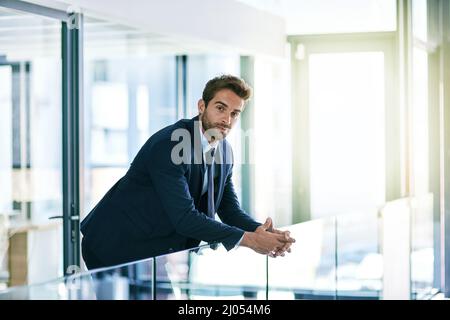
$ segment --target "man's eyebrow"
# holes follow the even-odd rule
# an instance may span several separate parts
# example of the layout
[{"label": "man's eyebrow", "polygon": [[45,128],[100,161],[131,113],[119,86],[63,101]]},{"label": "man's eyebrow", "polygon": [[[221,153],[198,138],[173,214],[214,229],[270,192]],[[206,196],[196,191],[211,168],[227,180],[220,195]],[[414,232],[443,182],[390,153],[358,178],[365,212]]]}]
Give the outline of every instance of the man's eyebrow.
[{"label": "man's eyebrow", "polygon": [[[225,103],[221,101],[217,101],[216,104],[220,104],[224,106],[226,108],[228,108],[228,105]],[[241,110],[237,109],[232,110],[235,112],[237,112],[241,113]]]},{"label": "man's eyebrow", "polygon": [[228,107],[229,106],[225,103],[221,101],[217,101],[216,104],[220,104],[226,107],[227,109]]}]

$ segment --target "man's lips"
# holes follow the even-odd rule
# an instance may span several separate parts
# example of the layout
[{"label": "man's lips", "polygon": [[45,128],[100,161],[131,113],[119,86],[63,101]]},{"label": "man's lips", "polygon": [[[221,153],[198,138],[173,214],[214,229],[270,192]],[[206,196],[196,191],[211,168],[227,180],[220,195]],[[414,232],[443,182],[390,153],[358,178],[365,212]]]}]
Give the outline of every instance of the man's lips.
[{"label": "man's lips", "polygon": [[218,126],[216,127],[222,131],[225,131],[230,129],[228,127]]}]

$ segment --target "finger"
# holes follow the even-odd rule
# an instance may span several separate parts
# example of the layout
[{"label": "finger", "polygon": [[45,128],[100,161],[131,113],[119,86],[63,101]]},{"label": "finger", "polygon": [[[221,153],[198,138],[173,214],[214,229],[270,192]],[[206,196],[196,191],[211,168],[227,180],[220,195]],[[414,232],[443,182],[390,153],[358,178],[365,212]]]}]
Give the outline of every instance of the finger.
[{"label": "finger", "polygon": [[268,221],[268,224],[267,231],[272,232],[273,230],[273,222],[271,218],[269,216],[266,220],[267,223]]},{"label": "finger", "polygon": [[293,244],[291,242],[287,242],[283,248],[285,250],[286,250]]},{"label": "finger", "polygon": [[288,231],[286,231],[283,233],[287,241],[292,242],[290,243],[294,243],[295,241],[295,239],[290,236],[290,232]]},{"label": "finger", "polygon": [[291,238],[290,233],[291,232],[287,231],[286,230],[285,235],[287,239],[294,239],[292,238]]},{"label": "finger", "polygon": [[282,234],[286,232],[284,231],[282,231],[278,229],[272,228],[271,232],[279,234]]},{"label": "finger", "polygon": [[296,240],[288,235],[285,235],[285,238],[287,242],[291,243],[295,243],[296,241]]},{"label": "finger", "polygon": [[272,221],[270,217],[268,217],[265,222],[262,226],[263,226],[264,230],[267,230],[272,227]]},{"label": "finger", "polygon": [[295,239],[288,237],[287,239],[285,234],[276,234],[276,238],[279,242],[283,243],[283,245],[286,243],[291,243],[295,242]]},{"label": "finger", "polygon": [[274,229],[270,232],[278,234],[283,235],[285,241],[293,243],[295,242],[295,239],[291,237],[290,236],[290,231],[281,231],[277,229]]},{"label": "finger", "polygon": [[291,245],[291,243],[286,243],[280,250],[283,252],[287,251],[290,247]]},{"label": "finger", "polygon": [[286,251],[289,252],[290,252],[290,249],[291,243],[287,242],[289,243],[287,243],[282,247],[277,250],[277,255],[280,256],[278,255],[284,256]]},{"label": "finger", "polygon": [[273,235],[277,240],[282,242],[285,243],[286,241],[284,234],[282,234],[274,233]]},{"label": "finger", "polygon": [[290,252],[291,244],[292,243],[288,243],[284,250]]}]

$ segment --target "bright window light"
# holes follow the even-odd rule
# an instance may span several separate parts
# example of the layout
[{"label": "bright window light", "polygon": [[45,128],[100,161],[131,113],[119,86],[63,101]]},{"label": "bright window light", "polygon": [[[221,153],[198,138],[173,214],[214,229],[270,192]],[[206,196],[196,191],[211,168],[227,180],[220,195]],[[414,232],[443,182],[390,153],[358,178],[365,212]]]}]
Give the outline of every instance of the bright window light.
[{"label": "bright window light", "polygon": [[309,67],[310,88],[309,92],[311,164],[311,218],[339,214],[362,212],[372,209],[385,201],[385,128],[384,55],[380,52],[356,52],[352,53],[310,54]]}]

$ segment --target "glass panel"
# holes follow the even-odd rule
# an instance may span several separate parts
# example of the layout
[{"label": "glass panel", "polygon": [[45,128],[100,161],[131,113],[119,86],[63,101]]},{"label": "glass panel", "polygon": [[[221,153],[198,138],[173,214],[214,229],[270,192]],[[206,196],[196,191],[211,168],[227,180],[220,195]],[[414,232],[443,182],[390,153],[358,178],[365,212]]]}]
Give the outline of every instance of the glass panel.
[{"label": "glass panel", "polygon": [[380,52],[353,52],[344,53],[311,54],[309,59],[309,76],[310,86],[309,93],[311,169],[311,218],[357,212],[364,212],[384,203],[385,197],[385,108],[384,85],[384,55]]},{"label": "glass panel", "polygon": [[421,300],[427,298],[427,295],[433,294],[434,260],[433,223],[433,194],[428,194],[412,199],[412,205],[411,254],[411,282],[412,298]]},{"label": "glass panel", "polygon": [[413,100],[412,107],[412,116],[413,120],[412,127],[412,138],[413,142],[412,147],[413,185],[412,192],[416,195],[422,195],[428,193],[429,189],[429,152],[428,101],[428,55],[426,51],[414,47],[413,52],[413,89],[412,96]]},{"label": "glass panel", "polygon": [[292,223],[292,144],[291,117],[289,87],[289,65],[287,61],[277,62],[269,59],[255,58],[255,87],[254,106],[255,110],[251,111],[254,115],[254,130],[247,133],[254,150],[254,155],[249,159],[255,170],[253,187],[255,191],[254,203],[255,207],[254,213],[256,220],[263,221],[269,216],[274,218],[274,222],[279,226],[284,226]]},{"label": "glass panel", "polygon": [[[430,168],[429,123],[429,107],[428,102],[429,98],[428,77],[429,70],[428,59],[428,52],[416,41],[413,46],[412,59],[413,86],[412,91],[412,162],[411,192],[416,197],[411,200],[411,262],[411,299],[427,299],[433,294],[434,262],[434,243],[438,240],[433,240],[434,229],[433,212],[433,204],[439,203],[438,199],[433,199],[433,195],[428,193],[430,189],[429,185],[431,176]],[[413,38],[424,42],[428,42],[428,23],[427,0],[412,0],[412,16]]]},{"label": "glass panel", "polygon": [[159,53],[157,47],[149,48],[152,36],[144,32],[110,22],[99,20],[86,16],[85,33],[85,68],[84,72],[85,113],[85,193],[85,209],[82,213],[82,218],[88,213],[118,179],[124,175],[137,152],[153,133],[176,121],[176,102],[175,55]]},{"label": "glass panel", "polygon": [[353,214],[342,215],[337,217],[337,299],[380,299],[382,292],[383,259],[380,249],[380,243],[378,237],[379,233],[377,209],[374,210]]},{"label": "glass panel", "polygon": [[100,164],[108,164],[113,165],[114,163],[125,164],[128,160],[126,135],[126,131],[128,127],[128,94],[126,84],[118,83],[106,83],[95,84],[92,88],[92,104],[95,108],[92,108],[92,135],[91,152],[92,162]]},{"label": "glass panel", "polygon": [[390,201],[380,208],[380,218],[382,232],[381,241],[381,250],[383,254],[383,289],[382,298],[385,300],[409,300],[411,296],[411,265],[410,261],[411,251],[411,211],[410,198],[402,198]]},{"label": "glass panel", "polygon": [[0,119],[0,149],[4,151],[0,154],[0,193],[3,197],[0,197],[0,290],[6,286],[9,279],[8,264],[7,256],[9,243],[8,239],[9,219],[9,214],[12,213],[12,152],[12,102],[12,67],[8,65],[0,65],[0,111],[2,115]]},{"label": "glass panel", "polygon": [[147,259],[133,263],[81,273],[44,283],[30,286],[16,287],[0,293],[0,300],[12,299],[29,300],[153,300],[153,259]]},{"label": "glass panel", "polygon": [[335,218],[324,219],[314,220],[280,229],[290,231],[292,237],[296,239],[296,243],[291,246],[292,252],[285,255],[285,257],[269,258],[268,271],[268,277],[269,299],[336,299],[336,259]]},{"label": "glass panel", "polygon": [[7,28],[0,28],[0,132],[1,136],[0,171],[0,286],[9,286],[40,282],[62,275],[62,229],[60,220],[48,221],[49,216],[62,216],[62,184],[61,87],[61,25],[59,21],[11,10],[0,8],[0,23],[7,20]]},{"label": "glass panel", "polygon": [[187,299],[191,300],[200,299],[266,299],[266,256],[258,254],[249,249],[241,247],[228,252],[221,244],[214,250],[208,245],[198,250],[189,250],[162,256],[156,258],[156,299]]}]

